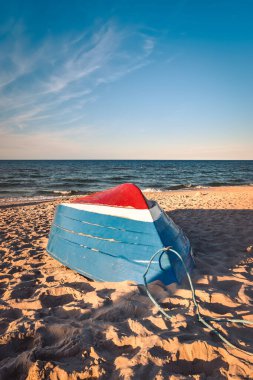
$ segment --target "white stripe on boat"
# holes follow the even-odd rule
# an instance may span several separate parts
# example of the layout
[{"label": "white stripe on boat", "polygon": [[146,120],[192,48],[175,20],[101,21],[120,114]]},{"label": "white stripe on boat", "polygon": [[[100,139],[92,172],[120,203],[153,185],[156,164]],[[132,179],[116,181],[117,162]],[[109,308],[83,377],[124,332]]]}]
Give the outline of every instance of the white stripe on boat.
[{"label": "white stripe on boat", "polygon": [[147,222],[153,222],[161,216],[162,212],[158,205],[154,202],[154,206],[149,209],[139,209],[119,207],[99,205],[86,204],[70,203],[64,203],[61,205],[76,209],[89,212],[106,215],[120,217],[133,220]]}]

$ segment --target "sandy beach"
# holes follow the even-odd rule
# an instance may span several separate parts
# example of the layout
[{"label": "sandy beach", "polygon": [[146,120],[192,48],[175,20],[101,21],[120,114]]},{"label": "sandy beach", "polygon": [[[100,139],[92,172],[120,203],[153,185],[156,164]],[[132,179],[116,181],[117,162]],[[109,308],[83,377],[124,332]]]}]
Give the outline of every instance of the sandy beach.
[{"label": "sandy beach", "polygon": [[[160,284],[150,284],[150,291],[173,318],[169,321],[164,319],[146,295],[144,287],[131,282],[113,283],[102,283],[91,281],[63,266],[48,255],[45,249],[55,207],[62,199],[46,202],[16,204],[12,202],[1,203],[0,210],[1,247],[0,252],[0,380],[21,379],[33,380],[38,379],[64,380],[71,379],[157,379],[253,379],[253,357],[242,352],[228,347],[216,336],[203,327],[196,319],[189,286],[186,281],[172,292]],[[253,320],[253,292],[252,288],[253,274],[253,186],[239,187],[226,187],[169,192],[144,193],[147,198],[156,200],[185,232],[191,241],[196,257],[196,266],[192,275],[201,312],[205,317],[223,317]],[[253,328],[230,323],[213,324],[221,333],[235,345],[253,353]]]}]

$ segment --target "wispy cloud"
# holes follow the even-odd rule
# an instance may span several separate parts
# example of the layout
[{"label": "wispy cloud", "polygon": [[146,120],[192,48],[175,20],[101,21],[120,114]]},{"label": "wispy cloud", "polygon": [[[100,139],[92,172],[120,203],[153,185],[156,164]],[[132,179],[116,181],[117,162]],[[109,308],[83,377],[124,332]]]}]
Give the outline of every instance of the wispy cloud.
[{"label": "wispy cloud", "polygon": [[65,128],[74,123],[78,126],[85,125],[85,115],[87,103],[96,101],[100,87],[111,82],[116,81],[135,70],[139,70],[150,62],[149,58],[154,49],[155,39],[131,30],[120,30],[112,23],[108,23],[93,31],[83,31],[74,35],[66,35],[59,38],[48,37],[36,44],[32,43],[20,24],[10,26],[12,33],[1,32],[5,35],[0,46],[1,51],[0,66],[0,129],[6,133],[26,133],[30,132],[34,133],[49,129],[54,130]]},{"label": "wispy cloud", "polygon": [[152,52],[155,46],[155,42],[154,38],[146,38],[144,42],[144,50],[148,56],[149,55],[152,53]]}]

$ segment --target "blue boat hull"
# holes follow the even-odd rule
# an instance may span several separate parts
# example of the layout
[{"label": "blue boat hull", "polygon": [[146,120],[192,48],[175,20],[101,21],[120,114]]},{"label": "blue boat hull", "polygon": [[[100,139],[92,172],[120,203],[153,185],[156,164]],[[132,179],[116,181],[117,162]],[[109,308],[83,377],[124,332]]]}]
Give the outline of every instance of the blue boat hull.
[{"label": "blue boat hull", "polygon": [[[165,213],[161,213],[160,217],[152,223],[115,216],[99,214],[70,207],[59,205],[56,211],[54,221],[51,228],[47,250],[50,255],[68,267],[89,278],[96,280],[114,282],[128,280],[143,284],[143,274],[152,255],[158,250],[170,245],[181,254],[189,270],[194,264],[191,256],[191,249],[189,241],[183,233]],[[147,282],[159,280],[166,284],[180,282],[185,273],[181,261],[169,252],[162,255],[161,260],[155,261],[152,265],[147,278]]]}]

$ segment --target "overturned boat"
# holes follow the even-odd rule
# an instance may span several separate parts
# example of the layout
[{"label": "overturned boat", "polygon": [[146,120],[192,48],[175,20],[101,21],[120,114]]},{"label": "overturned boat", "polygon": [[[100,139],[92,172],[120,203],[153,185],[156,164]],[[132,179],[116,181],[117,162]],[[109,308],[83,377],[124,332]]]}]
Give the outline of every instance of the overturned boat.
[{"label": "overturned boat", "polygon": [[[50,255],[68,267],[87,277],[95,280],[116,282],[118,281],[131,280],[139,283],[143,283],[143,274],[153,254],[157,251],[169,246],[180,254],[187,269],[190,270],[193,266],[192,250],[188,239],[183,232],[159,206],[156,202],[147,200],[138,187],[130,182],[117,187],[87,196],[75,199],[70,203],[63,203],[57,207],[48,242],[47,251]],[[153,261],[147,278],[147,282],[158,280],[162,281],[166,285],[175,282],[180,282],[185,273],[182,263],[172,252],[168,251],[163,253],[157,261]]]}]

